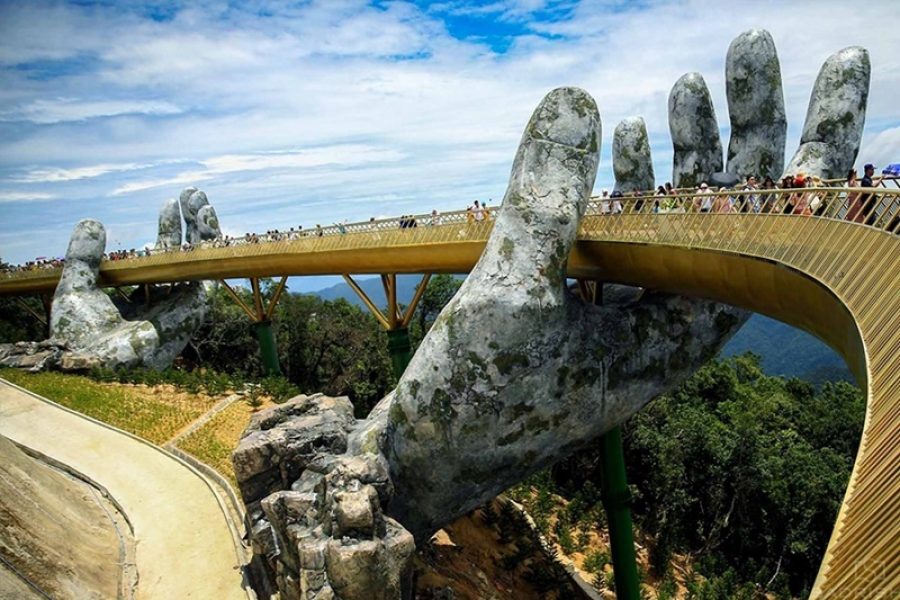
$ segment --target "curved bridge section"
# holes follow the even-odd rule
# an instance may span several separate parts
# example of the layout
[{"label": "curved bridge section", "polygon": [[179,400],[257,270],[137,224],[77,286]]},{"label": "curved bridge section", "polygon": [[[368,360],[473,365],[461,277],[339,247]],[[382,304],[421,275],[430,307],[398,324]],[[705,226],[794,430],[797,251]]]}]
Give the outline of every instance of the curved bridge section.
[{"label": "curved bridge section", "polygon": [[[900,216],[900,190],[867,190],[855,193],[825,188],[712,196],[711,203],[685,195],[664,200],[651,197],[626,199],[621,207],[596,199],[591,202],[569,261],[570,277],[630,284],[715,299],[772,316],[816,335],[842,355],[868,396],[864,430],[851,478],[811,598],[889,598],[900,589],[900,362]],[[479,259],[492,222],[468,223],[464,214],[454,213],[435,219],[419,216],[412,228],[410,218],[344,226],[293,239],[171,252],[102,264],[103,284],[113,286],[203,279],[328,274],[468,272]],[[21,272],[0,279],[0,295],[53,291],[59,270]]]}]

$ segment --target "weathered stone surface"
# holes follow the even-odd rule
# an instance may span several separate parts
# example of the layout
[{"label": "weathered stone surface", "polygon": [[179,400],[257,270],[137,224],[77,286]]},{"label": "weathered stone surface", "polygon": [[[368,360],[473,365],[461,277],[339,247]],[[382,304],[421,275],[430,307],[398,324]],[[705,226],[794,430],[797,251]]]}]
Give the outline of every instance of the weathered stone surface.
[{"label": "weathered stone surface", "polygon": [[[191,193],[186,204],[182,201],[182,212],[187,206],[187,212],[184,216],[186,224],[186,240],[192,244],[196,244],[206,239],[203,234],[207,235],[212,225],[209,214],[205,215],[206,220],[201,228],[199,217],[200,213],[203,208],[209,205],[207,197],[205,193],[199,190]],[[215,222],[216,228],[218,228],[218,224],[213,211],[212,218]],[[186,192],[193,188],[187,188]]]},{"label": "weathered stone surface", "polygon": [[731,137],[729,142],[727,171],[744,180],[749,175],[754,175],[762,179],[768,176],[777,179],[781,173],[784,163],[784,151],[787,123],[786,119],[779,61],[773,39],[768,31],[755,29],[743,33],[734,39],[729,47],[726,60],[726,86],[731,126]]},{"label": "weathered stone surface", "polygon": [[87,371],[101,366],[99,358],[91,355],[67,352],[61,355],[59,361],[58,368],[63,371]]},{"label": "weathered stone surface", "polygon": [[708,182],[711,186],[720,187],[732,188],[742,181],[737,175],[729,172],[713,173]]},{"label": "weathered stone surface", "polygon": [[254,416],[238,448],[233,455],[233,465],[245,503],[253,503],[276,491],[290,489],[312,460],[323,453],[334,455],[343,453],[346,449],[348,433],[353,422],[353,406],[346,397],[332,398],[319,395],[310,397],[301,395],[283,404],[261,412]]},{"label": "weathered stone surface", "polygon": [[614,190],[625,192],[652,190],[655,186],[655,181],[650,148],[646,127],[642,117],[629,117],[620,122],[614,130],[612,151],[615,180]]},{"label": "weathered stone surface", "polygon": [[[50,326],[51,336],[83,356],[93,356],[102,366],[111,368],[142,366],[159,369],[167,367],[183,349],[204,318],[206,310],[206,290],[200,283],[178,284],[164,296],[156,297],[149,307],[136,305],[117,307],[114,301],[98,287],[99,267],[106,243],[105,229],[101,223],[88,219],[77,223],[71,238],[62,275],[53,300]],[[186,201],[190,211],[185,216],[196,240],[209,239],[219,235],[218,222],[203,193],[189,188],[183,192],[191,192]],[[158,245],[165,247],[180,237],[180,227],[177,223],[177,205],[172,201],[165,203],[161,211]],[[203,212],[203,223],[198,229],[197,212]]]},{"label": "weathered stone surface", "polygon": [[220,228],[218,218],[213,207],[207,204],[200,207],[197,214],[197,229],[201,240],[205,240],[214,239],[220,236]]},{"label": "weathered stone surface", "polygon": [[870,79],[870,62],[868,51],[860,47],[848,47],[830,56],[823,65],[814,85],[799,148],[785,170],[785,174],[795,174],[799,172],[824,178],[843,178],[856,161],[865,118]]},{"label": "weathered stone surface", "polygon": [[[383,458],[377,455],[345,455],[346,435],[354,423],[352,406],[346,398],[332,398],[318,394],[314,396],[300,396],[285,404],[260,413],[253,418],[233,458],[239,485],[251,515],[251,543],[255,553],[266,557],[271,577],[285,598],[352,600],[399,598],[415,546],[412,536],[401,526],[384,515],[383,507],[391,500],[392,489]],[[255,485],[262,477],[271,484],[266,490]]]},{"label": "weathered stone surface", "polygon": [[563,269],[595,175],[597,153],[593,140],[599,136],[599,116],[584,92],[569,89],[552,92],[544,102],[570,107],[548,113],[557,118],[577,119],[566,130],[581,128],[582,134],[548,140],[541,134],[548,111],[539,107],[525,132],[504,203],[481,260],[435,323],[404,374],[387,409],[385,451],[396,492],[388,513],[420,538],[565,454],[592,441],[701,365],[745,318],[743,312],[707,301],[649,295],[636,304],[606,308],[586,306],[567,291]]},{"label": "weathered stone surface", "polygon": [[197,234],[196,219],[196,210],[191,210],[189,201],[192,195],[199,190],[195,187],[191,186],[183,189],[179,196],[179,203],[181,210],[182,217],[185,223],[184,240],[186,242],[192,243]]},{"label": "weathered stone surface", "polygon": [[158,226],[158,234],[156,246],[157,249],[176,249],[181,247],[182,241],[182,232],[181,219],[178,201],[174,199],[168,199],[162,206],[160,210]]},{"label": "weathered stone surface", "polygon": [[713,173],[723,171],[723,155],[715,112],[707,85],[700,73],[689,73],[682,76],[674,85],[669,96],[668,107],[670,132],[674,148],[673,179],[675,187],[693,187],[708,179]]}]

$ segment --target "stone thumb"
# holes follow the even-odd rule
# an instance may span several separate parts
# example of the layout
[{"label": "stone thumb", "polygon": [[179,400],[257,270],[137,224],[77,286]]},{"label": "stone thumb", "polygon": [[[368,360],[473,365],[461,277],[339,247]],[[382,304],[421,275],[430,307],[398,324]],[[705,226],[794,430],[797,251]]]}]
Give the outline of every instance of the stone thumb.
[{"label": "stone thumb", "polygon": [[594,184],[597,169],[601,134],[601,122],[595,101],[584,90],[569,87],[554,89],[543,99],[534,112],[526,128],[516,155],[504,200],[482,257],[469,278],[476,280],[489,279],[495,284],[519,286],[533,296],[541,297],[546,292],[560,296],[564,286],[566,261]]},{"label": "stone thumb", "polygon": [[75,291],[91,289],[96,287],[99,275],[99,267],[106,244],[106,234],[104,226],[98,221],[90,219],[84,219],[77,223],[71,235],[59,287],[66,291]]}]

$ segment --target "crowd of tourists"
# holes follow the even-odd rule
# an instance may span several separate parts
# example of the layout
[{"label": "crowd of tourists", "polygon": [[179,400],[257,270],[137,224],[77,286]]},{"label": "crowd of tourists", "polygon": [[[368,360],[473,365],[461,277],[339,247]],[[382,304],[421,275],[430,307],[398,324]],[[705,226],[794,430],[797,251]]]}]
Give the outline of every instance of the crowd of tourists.
[{"label": "crowd of tourists", "polygon": [[[704,181],[698,187],[675,189],[669,181],[654,191],[640,191],[602,190],[597,209],[603,216],[627,213],[772,213],[811,216],[824,215],[834,194],[820,192],[825,185],[820,178],[799,173],[776,182],[769,176],[760,182],[756,176],[748,176],[742,183],[729,187],[715,187]],[[241,236],[224,235],[198,244],[184,243],[179,246],[110,251],[102,256],[104,260],[115,261],[175,251],[191,252],[197,247],[218,248],[284,241],[293,241],[308,237],[347,233],[346,221],[324,229],[319,223],[312,229],[304,229],[301,225],[285,231],[274,229],[261,234],[248,232]],[[873,188],[880,184],[881,178],[874,176],[875,166],[866,163],[861,179],[854,168],[849,171],[844,186],[846,193],[840,195],[841,206],[829,211],[829,216],[874,226],[886,208],[878,208],[877,196],[870,191],[850,191],[856,188]],[[64,258],[38,258],[20,265],[2,265],[0,273],[13,273],[63,267]],[[374,216],[362,230],[381,230],[397,227],[404,229],[420,227],[416,215],[404,215],[397,219],[375,221]],[[494,217],[486,202],[476,201],[465,209],[465,222],[470,225],[487,222]],[[423,220],[428,227],[458,221],[459,217],[446,218],[435,210]],[[886,231],[900,234],[900,207],[894,207]],[[772,192],[795,189],[791,194]]]},{"label": "crowd of tourists", "polygon": [[[822,191],[828,186],[818,176],[808,176],[802,172],[795,175],[789,175],[777,182],[768,176],[761,181],[752,175],[736,185],[715,187],[705,181],[695,188],[674,189],[669,182],[658,187],[655,192],[628,192],[603,190],[599,203],[599,214],[644,213],[771,213],[810,216],[822,216],[829,210],[828,202],[834,198],[834,194]],[[864,191],[852,192],[851,188],[873,188],[880,184],[881,178],[874,176],[874,165],[865,164],[863,178],[859,178],[855,169],[850,169],[843,187],[848,191],[840,195],[841,205],[832,207],[829,216],[873,226],[887,207],[879,208],[876,194]],[[892,209],[898,215],[887,215],[893,219],[886,230],[900,234],[900,206]],[[786,195],[783,190],[796,190]]]}]

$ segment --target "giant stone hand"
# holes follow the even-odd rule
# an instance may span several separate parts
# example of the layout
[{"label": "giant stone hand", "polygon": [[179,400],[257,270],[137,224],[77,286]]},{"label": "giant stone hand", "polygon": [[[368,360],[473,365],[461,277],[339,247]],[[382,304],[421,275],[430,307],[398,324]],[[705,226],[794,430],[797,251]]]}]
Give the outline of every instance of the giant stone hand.
[{"label": "giant stone hand", "polygon": [[365,421],[353,421],[351,408],[338,399],[302,397],[254,420],[234,455],[235,470],[247,508],[254,551],[265,560],[284,597],[311,599],[397,598],[414,543],[538,470],[586,446],[630,416],[656,395],[674,386],[711,357],[747,316],[745,312],[705,300],[650,294],[626,304],[599,306],[587,305],[571,293],[566,284],[566,262],[593,186],[600,144],[600,119],[593,98],[578,88],[560,88],[548,94],[535,111],[525,131],[513,165],[508,190],[481,259],[423,341],[394,392],[382,400]]},{"label": "giant stone hand", "polygon": [[[99,268],[106,244],[106,234],[103,225],[97,221],[87,219],[79,222],[72,233],[61,278],[54,295],[51,312],[51,338],[64,343],[72,350],[95,360],[104,367],[146,367],[160,369],[167,367],[184,348],[205,317],[207,304],[203,286],[196,282],[179,284],[147,306],[140,304],[117,305],[99,286]],[[219,236],[218,221],[204,194],[188,187],[188,197],[194,199],[185,215],[188,231],[196,242]],[[181,228],[177,204],[169,200],[160,211],[158,249],[179,248],[181,240]]]},{"label": "giant stone hand", "polygon": [[[803,174],[828,179],[845,177],[856,159],[864,125],[870,78],[870,63],[867,50],[860,47],[848,47],[830,56],[823,65],[814,84],[799,147],[788,165],[784,164],[787,125],[779,62],[772,36],[766,30],[750,30],[739,35],[730,45],[726,61],[726,86],[731,132],[725,165],[714,106],[703,76],[697,72],[685,74],[674,84],[669,97],[669,126],[674,149],[673,182],[677,188],[695,187],[704,181],[712,181],[717,174],[725,181],[743,179],[751,175],[778,180],[785,175]],[[652,173],[645,165],[652,164],[646,130],[642,120],[633,118],[620,124],[613,139],[616,188],[624,191],[645,190],[653,187]]]}]

